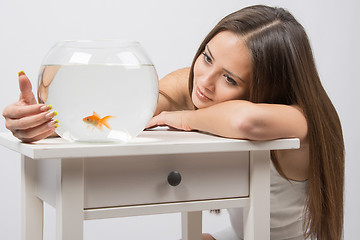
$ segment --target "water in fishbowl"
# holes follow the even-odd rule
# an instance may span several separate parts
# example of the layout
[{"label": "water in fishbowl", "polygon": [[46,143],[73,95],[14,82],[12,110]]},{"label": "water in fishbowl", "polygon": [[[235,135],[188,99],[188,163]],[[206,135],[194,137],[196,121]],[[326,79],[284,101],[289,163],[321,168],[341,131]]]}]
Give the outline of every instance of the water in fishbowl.
[{"label": "water in fishbowl", "polygon": [[59,121],[59,126],[56,130],[57,134],[66,139],[78,141],[102,142],[115,141],[126,142],[139,134],[151,119],[155,110],[158,98],[158,87],[156,70],[153,65],[132,65],[128,66],[124,65],[98,64],[100,65],[42,65],[39,80],[39,98],[47,104],[52,105],[58,115],[56,117]]}]

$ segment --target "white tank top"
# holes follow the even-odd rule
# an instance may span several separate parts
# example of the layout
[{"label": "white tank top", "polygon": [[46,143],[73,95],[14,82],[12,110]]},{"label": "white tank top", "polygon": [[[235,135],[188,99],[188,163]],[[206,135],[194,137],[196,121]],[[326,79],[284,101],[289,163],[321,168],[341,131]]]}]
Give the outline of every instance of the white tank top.
[{"label": "white tank top", "polygon": [[[270,185],[271,183],[270,192],[270,239],[275,240],[300,240],[304,239],[303,234],[304,233],[303,226],[304,208],[306,200],[308,187],[308,181],[297,181],[287,180],[279,174],[271,161],[270,174]],[[242,208],[238,208],[236,209],[228,209],[229,214],[232,227],[236,234],[241,239],[243,239],[243,220]]]}]

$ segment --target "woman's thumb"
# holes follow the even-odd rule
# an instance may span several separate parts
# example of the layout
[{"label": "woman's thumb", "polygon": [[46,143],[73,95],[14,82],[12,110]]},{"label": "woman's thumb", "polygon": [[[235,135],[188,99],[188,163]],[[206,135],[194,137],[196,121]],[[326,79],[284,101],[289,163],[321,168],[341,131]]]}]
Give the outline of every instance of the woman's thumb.
[{"label": "woman's thumb", "polygon": [[32,86],[30,81],[23,71],[22,71],[20,72],[19,73],[19,86],[21,94],[20,95],[20,100],[21,100],[28,104],[36,104],[37,102],[34,95],[32,91]]}]

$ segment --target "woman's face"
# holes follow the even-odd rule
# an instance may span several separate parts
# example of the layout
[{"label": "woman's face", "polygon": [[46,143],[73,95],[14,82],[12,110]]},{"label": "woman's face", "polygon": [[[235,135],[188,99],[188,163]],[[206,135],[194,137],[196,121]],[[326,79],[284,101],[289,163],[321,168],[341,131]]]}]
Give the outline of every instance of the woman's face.
[{"label": "woman's face", "polygon": [[197,59],[194,65],[194,75],[192,97],[193,104],[198,108],[204,108],[224,101],[240,99],[247,99],[249,92],[249,86],[252,76],[252,67],[250,53],[244,41],[237,35],[229,31],[223,31],[214,36],[207,44],[204,51]]}]

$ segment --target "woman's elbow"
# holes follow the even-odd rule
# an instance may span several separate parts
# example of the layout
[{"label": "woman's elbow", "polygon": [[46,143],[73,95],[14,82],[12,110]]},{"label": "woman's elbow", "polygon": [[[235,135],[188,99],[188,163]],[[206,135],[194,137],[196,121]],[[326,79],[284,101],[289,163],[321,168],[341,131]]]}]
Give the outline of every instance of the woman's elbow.
[{"label": "woman's elbow", "polygon": [[247,139],[254,140],[258,140],[259,136],[259,123],[253,119],[247,116],[242,116],[238,118],[234,118],[233,125],[235,130],[236,138]]}]

